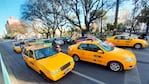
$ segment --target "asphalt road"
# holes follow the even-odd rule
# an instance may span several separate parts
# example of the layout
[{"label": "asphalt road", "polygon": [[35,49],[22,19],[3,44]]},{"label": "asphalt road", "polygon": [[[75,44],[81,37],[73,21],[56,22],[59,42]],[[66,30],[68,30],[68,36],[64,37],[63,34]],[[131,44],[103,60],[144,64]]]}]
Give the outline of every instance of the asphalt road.
[{"label": "asphalt road", "polygon": [[[8,71],[12,84],[149,84],[149,72],[148,74],[149,68],[149,47],[142,49],[137,50],[132,48],[124,48],[134,52],[136,54],[137,60],[137,65],[134,69],[127,71],[117,72],[113,72],[109,70],[105,67],[95,64],[85,62],[81,61],[76,63],[75,66],[74,70],[68,74],[63,78],[58,81],[54,82],[49,80],[50,81],[45,80],[39,75],[34,71],[26,66],[24,62],[21,54],[18,54],[13,51],[11,47],[11,42],[2,42],[4,43],[0,43],[0,51],[2,55]],[[67,45],[63,46],[62,47],[64,52],[67,52]],[[2,77],[1,71],[0,73],[1,76]],[[0,77],[0,81],[1,79]],[[3,84],[2,82],[1,84]]]}]

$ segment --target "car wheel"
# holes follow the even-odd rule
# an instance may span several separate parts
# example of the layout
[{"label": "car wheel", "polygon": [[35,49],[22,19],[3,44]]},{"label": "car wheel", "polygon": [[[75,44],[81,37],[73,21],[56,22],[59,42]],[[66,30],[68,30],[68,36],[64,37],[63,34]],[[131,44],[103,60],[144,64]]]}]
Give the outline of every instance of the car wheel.
[{"label": "car wheel", "polygon": [[73,55],[74,62],[75,61],[79,61],[80,59],[78,55]]},{"label": "car wheel", "polygon": [[109,69],[115,72],[120,71],[124,70],[123,69],[122,64],[118,62],[110,62],[108,65]]},{"label": "car wheel", "polygon": [[142,45],[138,43],[134,45],[134,48],[138,49],[142,48]]}]

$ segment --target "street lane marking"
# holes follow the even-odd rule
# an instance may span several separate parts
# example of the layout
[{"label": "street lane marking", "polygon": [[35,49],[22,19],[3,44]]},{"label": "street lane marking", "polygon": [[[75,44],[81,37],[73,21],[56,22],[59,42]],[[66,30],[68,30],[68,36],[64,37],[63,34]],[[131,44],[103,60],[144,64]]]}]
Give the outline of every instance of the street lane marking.
[{"label": "street lane marking", "polygon": [[92,81],[97,83],[98,84],[107,84],[103,82],[93,78],[83,74],[73,70],[71,72],[75,74],[85,78]]},{"label": "street lane marking", "polygon": [[137,66],[133,69],[125,72],[124,84],[141,84],[141,80],[138,72]]}]

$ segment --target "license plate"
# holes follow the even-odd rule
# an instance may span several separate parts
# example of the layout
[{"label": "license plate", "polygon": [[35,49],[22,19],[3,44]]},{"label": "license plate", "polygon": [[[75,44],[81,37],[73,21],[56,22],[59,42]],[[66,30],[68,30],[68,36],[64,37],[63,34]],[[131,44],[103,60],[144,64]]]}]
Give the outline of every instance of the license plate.
[{"label": "license plate", "polygon": [[65,70],[65,74],[66,74],[71,71],[70,70],[70,69],[69,68]]}]

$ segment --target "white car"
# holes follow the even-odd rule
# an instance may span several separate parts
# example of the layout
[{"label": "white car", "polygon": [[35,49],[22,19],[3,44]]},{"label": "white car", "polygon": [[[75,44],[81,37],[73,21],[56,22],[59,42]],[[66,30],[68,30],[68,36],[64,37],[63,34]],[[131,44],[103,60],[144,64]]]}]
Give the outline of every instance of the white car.
[{"label": "white car", "polygon": [[55,40],[56,44],[61,45],[65,44],[64,43],[64,41],[60,38],[55,38]]},{"label": "white car", "polygon": [[56,41],[54,42],[58,45],[63,45],[64,43],[64,41],[60,38],[50,38],[49,40],[53,42],[54,39]]}]

